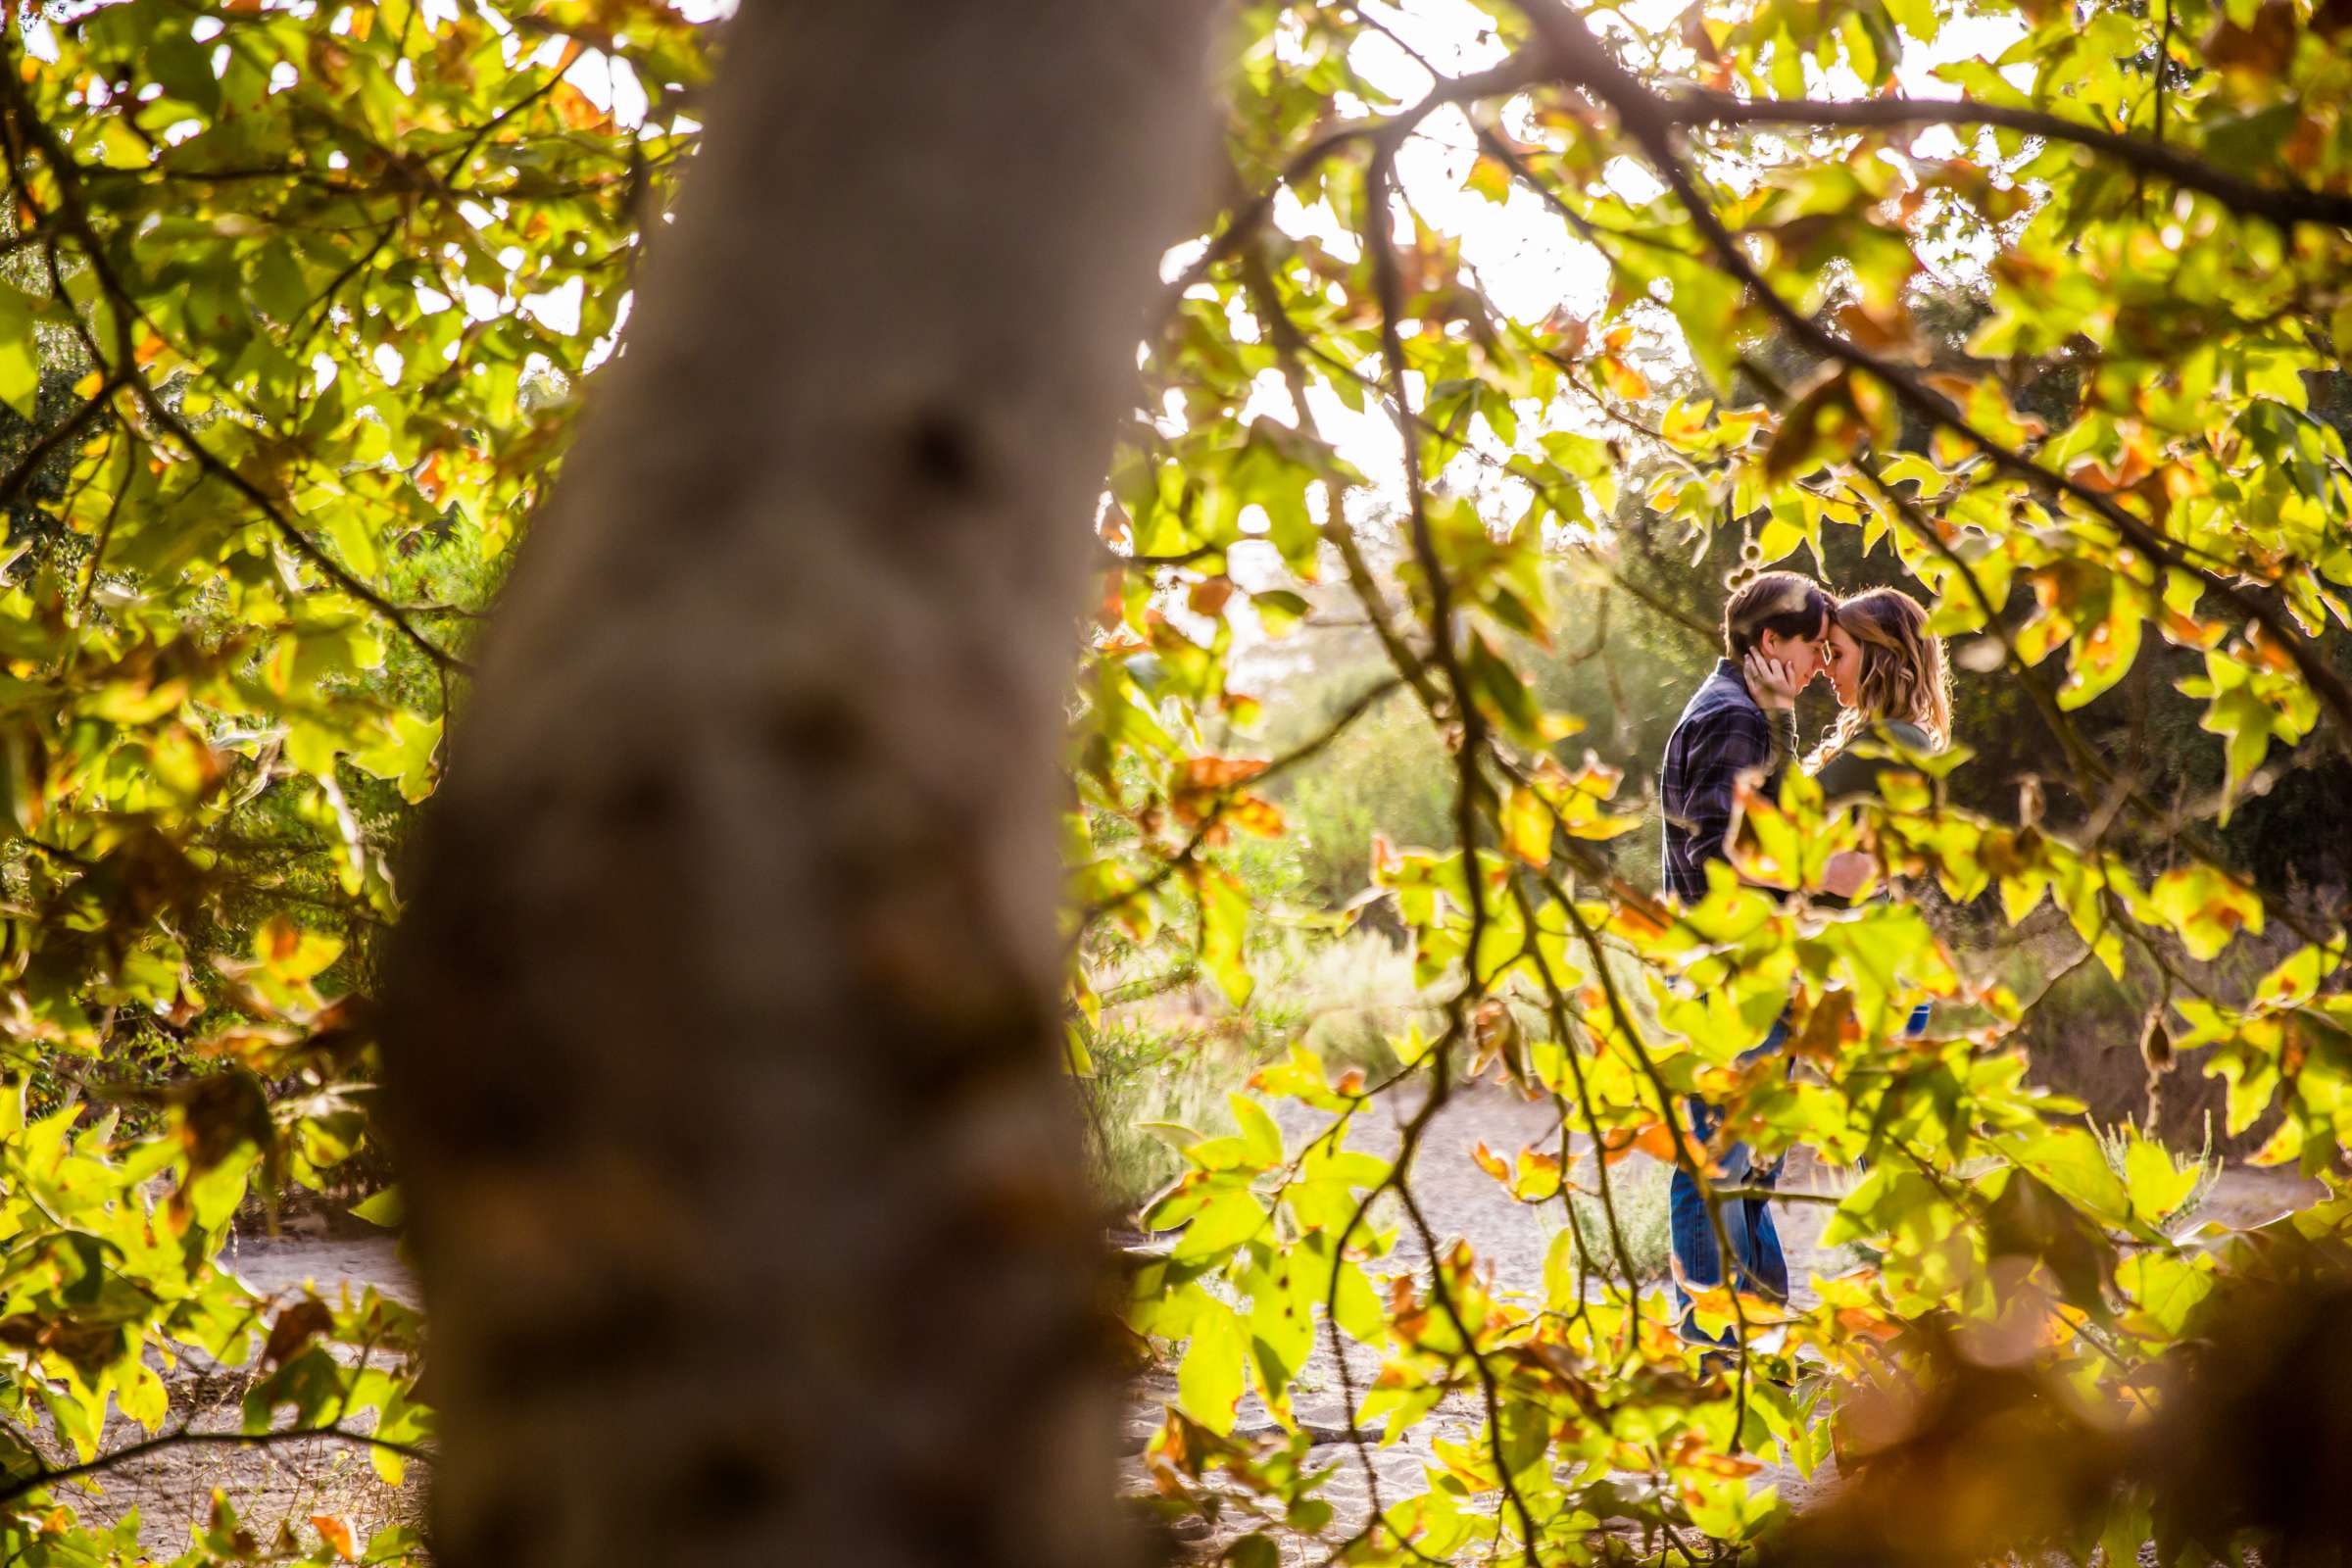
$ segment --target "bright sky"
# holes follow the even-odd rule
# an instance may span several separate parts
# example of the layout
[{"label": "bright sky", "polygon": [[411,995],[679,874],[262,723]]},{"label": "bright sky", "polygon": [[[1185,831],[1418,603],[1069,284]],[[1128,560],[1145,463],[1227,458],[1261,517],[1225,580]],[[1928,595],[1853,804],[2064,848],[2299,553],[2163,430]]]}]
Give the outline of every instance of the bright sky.
[{"label": "bright sky", "polygon": [[[1515,187],[1499,206],[1461,185],[1476,156],[1475,136],[1463,112],[1449,108],[1433,115],[1397,154],[1398,180],[1425,221],[1462,239],[1462,256],[1495,304],[1517,318],[1539,320],[1557,307],[1587,318],[1601,310],[1607,291],[1606,264],[1532,193]],[[1494,66],[1504,55],[1484,15],[1462,0],[1362,0],[1363,7],[1440,70],[1455,75]],[[1372,483],[1350,503],[1375,511],[1400,509],[1403,492],[1397,436],[1376,403],[1359,415],[1320,390],[1309,397],[1319,428]],[[1921,98],[1956,96],[1955,89],[1933,74],[1937,66],[1974,56],[1996,61],[2026,30],[2018,18],[1961,15],[1947,20],[1931,46],[1907,38],[1895,72],[1902,92]],[[1369,29],[1352,48],[1349,64],[1392,97],[1408,104],[1429,90],[1433,78],[1402,47]],[[1325,206],[1309,210],[1286,195],[1275,206],[1274,220],[1288,233],[1318,238],[1337,255],[1353,258],[1358,248]],[[1563,403],[1546,412],[1530,403],[1521,408],[1522,442],[1552,427],[1600,428],[1598,416]],[[1664,189],[1637,161],[1627,157],[1612,165],[1608,177],[1628,199],[1646,202]],[[1249,587],[1270,587],[1279,573],[1270,549],[1243,548],[1233,562],[1236,577]],[[1844,67],[1826,74],[1809,65],[1809,94],[1830,98],[1863,98],[1865,85]],[[1642,28],[1669,29],[1685,10],[1685,0],[1630,0],[1626,10]],[[1268,371],[1244,413],[1292,418],[1292,403],[1279,375]],[[1913,145],[1924,156],[1952,156],[1963,149],[1950,131],[1922,132]],[[1494,476],[1475,460],[1464,456],[1443,477],[1466,488]],[[1525,502],[1505,480],[1495,500],[1506,515]],[[1187,246],[1171,254],[1165,272],[1172,278],[1198,250]],[[1475,428],[1480,444],[1495,454],[1503,450],[1481,419]]]}]

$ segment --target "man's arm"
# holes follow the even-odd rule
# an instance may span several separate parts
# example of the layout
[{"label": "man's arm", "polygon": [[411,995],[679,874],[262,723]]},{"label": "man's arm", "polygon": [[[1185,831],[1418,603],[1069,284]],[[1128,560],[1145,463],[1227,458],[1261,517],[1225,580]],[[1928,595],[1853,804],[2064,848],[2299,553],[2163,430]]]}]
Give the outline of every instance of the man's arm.
[{"label": "man's arm", "polygon": [[1763,766],[1767,787],[1775,785],[1788,763],[1796,757],[1799,744],[1797,727],[1793,708],[1768,710],[1766,716],[1769,727],[1769,756]]},{"label": "man's arm", "polygon": [[1685,753],[1685,785],[1679,815],[1689,826],[1703,859],[1729,858],[1728,838],[1741,777],[1772,770],[1774,747],[1772,729],[1762,714],[1752,710],[1730,708],[1695,721]]}]

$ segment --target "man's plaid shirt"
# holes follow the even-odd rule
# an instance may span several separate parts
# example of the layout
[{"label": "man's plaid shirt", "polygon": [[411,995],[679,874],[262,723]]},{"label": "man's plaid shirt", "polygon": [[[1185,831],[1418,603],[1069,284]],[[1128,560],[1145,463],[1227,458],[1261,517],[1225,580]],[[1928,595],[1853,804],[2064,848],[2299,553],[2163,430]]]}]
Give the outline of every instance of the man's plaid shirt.
[{"label": "man's plaid shirt", "polygon": [[1728,856],[1725,847],[1739,778],[1751,770],[1761,776],[1766,793],[1777,789],[1777,772],[1786,760],[1786,750],[1776,751],[1776,726],[1751,697],[1737,666],[1726,658],[1691,697],[1667,744],[1660,775],[1659,794],[1664,823],[1663,868],[1666,891],[1688,905],[1696,903],[1707,893],[1705,862]]}]

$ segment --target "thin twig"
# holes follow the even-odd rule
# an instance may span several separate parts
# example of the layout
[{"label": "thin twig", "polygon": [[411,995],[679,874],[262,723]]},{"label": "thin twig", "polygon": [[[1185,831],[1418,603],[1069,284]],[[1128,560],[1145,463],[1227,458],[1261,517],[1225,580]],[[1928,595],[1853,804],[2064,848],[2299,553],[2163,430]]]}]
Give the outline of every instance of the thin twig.
[{"label": "thin twig", "polygon": [[0,1505],[78,1476],[100,1473],[157,1451],[179,1446],[270,1446],[295,1442],[333,1440],[384,1449],[414,1460],[428,1461],[432,1455],[416,1446],[331,1425],[325,1427],[285,1429],[264,1433],[176,1431],[137,1442],[86,1461],[45,1469],[0,1484]]}]

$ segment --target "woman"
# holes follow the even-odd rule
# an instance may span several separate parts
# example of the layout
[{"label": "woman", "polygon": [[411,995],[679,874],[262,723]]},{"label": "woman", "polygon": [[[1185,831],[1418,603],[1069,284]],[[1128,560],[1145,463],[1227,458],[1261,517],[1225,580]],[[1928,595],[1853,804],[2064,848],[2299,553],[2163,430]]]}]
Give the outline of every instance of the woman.
[{"label": "woman", "polygon": [[[1803,765],[1831,802],[1851,795],[1877,794],[1882,771],[1904,766],[1899,757],[1866,757],[1852,749],[1857,741],[1874,740],[1884,747],[1914,753],[1940,752],[1949,742],[1951,704],[1949,673],[1939,637],[1927,629],[1928,612],[1914,598],[1893,587],[1881,587],[1839,602],[1833,614],[1825,667],[1842,710],[1834,728]],[[1915,1037],[1926,1029],[1932,1006],[1923,1001],[1913,1011],[1906,1031]]]},{"label": "woman", "polygon": [[1838,603],[1832,617],[1826,669],[1842,710],[1834,728],[1804,764],[1829,799],[1875,792],[1882,770],[1902,765],[1900,760],[1864,757],[1851,750],[1856,741],[1871,739],[1914,753],[1939,752],[1948,744],[1951,709],[1949,674],[1939,637],[1927,629],[1928,612],[1915,599],[1895,588],[1882,586]]}]

